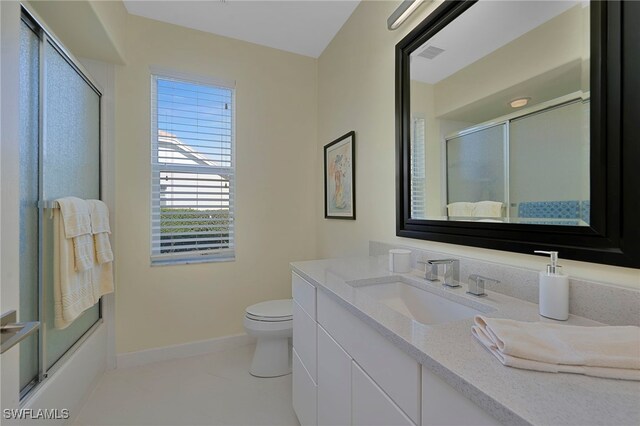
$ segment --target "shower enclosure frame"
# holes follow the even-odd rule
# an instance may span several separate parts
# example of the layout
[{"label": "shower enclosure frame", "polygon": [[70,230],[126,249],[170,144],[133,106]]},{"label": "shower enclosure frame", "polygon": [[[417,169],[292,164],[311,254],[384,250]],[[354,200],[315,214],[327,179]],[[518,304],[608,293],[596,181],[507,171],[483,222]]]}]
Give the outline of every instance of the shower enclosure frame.
[{"label": "shower enclosure frame", "polygon": [[52,47],[99,97],[98,108],[98,188],[99,198],[102,198],[102,182],[103,136],[102,132],[103,94],[97,83],[79,62],[52,33],[39,17],[26,4],[21,4],[21,21],[29,26],[39,39],[39,45],[38,124],[38,235],[38,315],[41,326],[38,333],[38,374],[34,379],[20,390],[20,405],[26,404],[32,395],[48,381],[83,344],[103,322],[103,302],[102,297],[98,303],[98,318],[51,366],[47,367],[47,337],[46,316],[47,302],[43,272],[44,264],[43,248],[44,244],[44,231],[45,221],[49,219],[52,208],[58,208],[52,200],[43,199],[44,181],[44,145],[46,141],[46,93],[46,72],[47,62],[45,58],[45,48],[47,44]]},{"label": "shower enclosure frame", "polygon": [[448,144],[451,140],[476,133],[476,132],[489,129],[493,127],[504,126],[504,153],[503,157],[504,165],[504,183],[505,198],[504,202],[506,211],[504,218],[511,218],[510,208],[515,207],[511,205],[510,188],[510,142],[511,122],[520,119],[532,116],[576,103],[581,103],[590,102],[591,98],[591,91],[576,91],[522,110],[505,115],[492,120],[474,125],[469,127],[446,135],[442,142],[443,161],[444,167],[441,192],[444,196],[443,214],[446,216],[446,205],[450,202],[448,189],[449,181],[447,162],[448,158]]}]

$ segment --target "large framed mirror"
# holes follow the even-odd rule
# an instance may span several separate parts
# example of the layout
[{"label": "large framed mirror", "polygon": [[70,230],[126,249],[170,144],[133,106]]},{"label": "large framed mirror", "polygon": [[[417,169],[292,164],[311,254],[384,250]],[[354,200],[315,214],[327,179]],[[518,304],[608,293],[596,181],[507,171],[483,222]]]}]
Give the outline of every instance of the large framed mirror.
[{"label": "large framed mirror", "polygon": [[640,139],[639,40],[640,7],[637,2],[480,0],[476,1],[446,1],[396,45],[397,232],[399,236],[526,253],[542,248],[558,250],[563,258],[640,268]]}]

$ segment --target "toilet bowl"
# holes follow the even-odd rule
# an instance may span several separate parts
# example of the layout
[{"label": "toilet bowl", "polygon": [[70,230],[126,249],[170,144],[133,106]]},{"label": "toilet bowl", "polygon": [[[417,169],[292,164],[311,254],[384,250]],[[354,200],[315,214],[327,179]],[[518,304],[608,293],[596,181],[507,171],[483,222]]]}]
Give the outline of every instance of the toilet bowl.
[{"label": "toilet bowl", "polygon": [[244,325],[247,334],[257,338],[255,351],[249,373],[258,377],[276,377],[291,373],[291,358],[290,341],[293,323],[292,314],[292,299],[285,299],[262,302],[248,307],[245,312]]}]

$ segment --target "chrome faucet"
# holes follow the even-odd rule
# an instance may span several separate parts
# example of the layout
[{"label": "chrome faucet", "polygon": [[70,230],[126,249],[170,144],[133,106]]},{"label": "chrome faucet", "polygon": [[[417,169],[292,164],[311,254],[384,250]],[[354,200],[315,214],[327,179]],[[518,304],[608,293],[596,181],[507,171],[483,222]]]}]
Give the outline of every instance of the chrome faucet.
[{"label": "chrome faucet", "polygon": [[430,261],[420,261],[420,260],[416,262],[423,265],[425,265],[424,276],[425,279],[431,281],[439,281],[438,276],[438,265],[432,264],[430,264]]},{"label": "chrome faucet", "polygon": [[469,283],[469,289],[466,293],[479,297],[486,296],[485,289],[485,283],[488,282],[499,283],[500,281],[495,279],[486,277],[477,274],[473,274],[468,277]]},{"label": "chrome faucet", "polygon": [[457,259],[437,259],[427,261],[427,265],[428,264],[432,266],[431,274],[435,274],[437,278],[438,274],[438,266],[443,265],[444,269],[442,282],[444,286],[451,287],[451,288],[460,287],[459,281],[460,277],[460,261]]}]

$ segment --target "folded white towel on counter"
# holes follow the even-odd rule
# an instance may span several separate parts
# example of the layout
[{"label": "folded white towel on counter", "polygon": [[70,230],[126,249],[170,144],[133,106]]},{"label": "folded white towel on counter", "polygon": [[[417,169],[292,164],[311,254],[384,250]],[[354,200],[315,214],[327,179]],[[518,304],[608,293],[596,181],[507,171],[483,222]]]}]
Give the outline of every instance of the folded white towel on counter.
[{"label": "folded white towel on counter", "polygon": [[630,326],[607,326],[589,327],[537,322],[523,322],[505,319],[499,319],[475,316],[472,334],[495,356],[505,365],[513,367],[540,371],[576,373],[599,377],[633,380],[640,380],[640,327]]},{"label": "folded white towel on counter", "polygon": [[66,237],[61,210],[53,209],[53,220],[54,246],[53,250],[54,262],[53,266],[54,322],[55,328],[62,329],[67,327],[84,311],[98,302],[94,295],[94,287],[92,281],[92,270],[76,270],[73,240]]},{"label": "folded white towel on counter", "polygon": [[498,351],[494,352],[491,348],[488,349],[505,365],[511,367],[529,370],[554,373],[566,373],[581,374],[596,377],[626,380],[631,380],[640,381],[640,370],[634,369],[599,367],[571,365],[545,363],[527,359],[509,356],[502,354]]},{"label": "folded white towel on counter", "polygon": [[87,204],[89,205],[91,224],[95,249],[96,260],[99,265],[113,261],[113,254],[109,239],[110,228],[109,223],[109,213],[108,208],[105,203],[99,200],[87,200]]},{"label": "folded white towel on counter", "polygon": [[503,204],[502,202],[488,201],[481,201],[475,203],[474,207],[473,216],[478,217],[502,217],[502,210]]},{"label": "folded white towel on counter", "polygon": [[448,213],[449,216],[469,217],[473,216],[474,210],[474,203],[466,202],[455,202],[447,205]]}]

